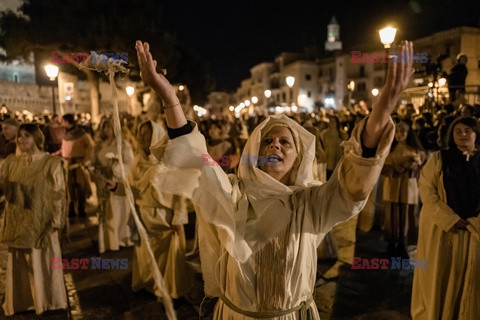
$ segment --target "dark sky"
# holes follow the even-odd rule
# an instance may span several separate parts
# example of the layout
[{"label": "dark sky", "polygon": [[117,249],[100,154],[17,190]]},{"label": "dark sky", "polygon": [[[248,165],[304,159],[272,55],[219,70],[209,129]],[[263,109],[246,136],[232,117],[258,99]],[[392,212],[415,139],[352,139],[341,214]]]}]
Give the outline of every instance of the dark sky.
[{"label": "dark sky", "polygon": [[249,76],[249,69],[254,65],[263,61],[272,61],[276,55],[283,51],[302,51],[306,44],[318,43],[322,45],[326,39],[326,26],[334,14],[341,27],[340,33],[344,46],[353,47],[356,43],[379,42],[377,30],[384,26],[387,22],[392,22],[400,29],[396,39],[413,39],[453,27],[463,25],[480,27],[480,2],[469,0],[381,1],[377,0],[341,1],[303,1],[294,0],[290,1],[250,0],[236,1],[226,0],[220,1],[198,0],[194,1],[173,0],[161,2],[164,10],[164,28],[177,35],[178,39],[186,44],[199,54],[209,63],[211,71],[216,79],[217,90],[232,90],[239,86],[241,80]]}]

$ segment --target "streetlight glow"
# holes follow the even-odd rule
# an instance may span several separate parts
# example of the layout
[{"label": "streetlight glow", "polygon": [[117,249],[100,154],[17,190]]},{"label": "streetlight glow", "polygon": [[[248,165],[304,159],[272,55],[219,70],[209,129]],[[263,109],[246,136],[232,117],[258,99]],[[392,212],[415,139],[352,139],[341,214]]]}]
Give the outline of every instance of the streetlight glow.
[{"label": "streetlight glow", "polygon": [[351,90],[349,91],[354,91],[355,87],[355,83],[352,79],[352,82],[351,80],[347,86],[347,89]]},{"label": "streetlight glow", "polygon": [[250,106],[251,103],[250,100],[248,100],[248,99],[244,101],[245,106],[248,106],[246,107]]},{"label": "streetlight glow", "polygon": [[254,95],[251,99],[251,102],[254,104],[258,103],[258,98],[255,96]]},{"label": "streetlight glow", "polygon": [[446,78],[440,78],[438,81],[439,86],[443,86],[445,85],[447,81]]},{"label": "streetlight glow", "polygon": [[394,41],[397,30],[398,29],[389,26],[379,30],[379,33],[380,39],[385,48],[390,48],[391,45]]},{"label": "streetlight glow", "polygon": [[377,88],[373,88],[375,89],[372,89],[371,94],[372,92],[372,95],[376,97],[379,93],[379,90]]},{"label": "streetlight glow", "polygon": [[234,111],[235,107],[234,106],[230,106],[229,109],[230,111]]},{"label": "streetlight glow", "polygon": [[135,88],[131,86],[127,86],[126,88],[126,92],[129,97],[133,96],[134,92],[135,92]]},{"label": "streetlight glow", "polygon": [[179,86],[179,91],[183,91],[184,90],[184,86],[182,85]]},{"label": "streetlight glow", "polygon": [[267,99],[270,98],[272,93],[271,90],[268,89],[264,91],[264,94]]},{"label": "streetlight glow", "polygon": [[295,78],[292,76],[287,76],[286,79],[286,83],[288,87],[292,88],[295,82]]},{"label": "streetlight glow", "polygon": [[58,76],[59,68],[56,66],[49,64],[50,65],[46,65],[44,68],[47,75],[50,79],[50,80],[54,81],[57,76]]}]

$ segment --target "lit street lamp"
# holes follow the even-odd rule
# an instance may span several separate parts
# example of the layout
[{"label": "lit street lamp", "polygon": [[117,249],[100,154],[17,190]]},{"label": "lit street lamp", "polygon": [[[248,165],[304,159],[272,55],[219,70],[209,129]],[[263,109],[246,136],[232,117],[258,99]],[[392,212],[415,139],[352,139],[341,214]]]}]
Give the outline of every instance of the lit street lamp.
[{"label": "lit street lamp", "polygon": [[375,97],[379,94],[379,90],[377,88],[373,88],[371,92],[374,97]]},{"label": "lit street lamp", "polygon": [[351,80],[347,86],[348,92],[348,106],[352,107],[351,106],[352,94],[355,88],[355,83],[352,79],[352,82]]},{"label": "lit street lamp", "polygon": [[44,68],[47,75],[50,79],[52,82],[52,97],[53,113],[54,117],[56,114],[56,110],[55,97],[54,88],[55,80],[58,75],[59,71],[59,69],[57,66],[51,65],[46,65]]},{"label": "lit street lamp", "polygon": [[295,78],[292,76],[287,76],[285,80],[287,85],[290,89],[290,104],[293,104],[293,95],[292,88],[295,82]]},{"label": "lit street lamp", "polygon": [[133,109],[132,98],[133,94],[134,96],[135,88],[131,86],[127,86],[126,88],[126,92],[129,98],[129,102],[130,110],[133,116],[135,113]]},{"label": "lit street lamp", "polygon": [[[386,54],[387,60],[388,62],[388,49],[390,48],[392,43],[394,42],[397,29],[392,27],[386,27],[380,30],[379,29],[379,34],[381,42],[384,46]],[[388,67],[388,63],[386,64],[385,65],[385,82],[386,80]]]},{"label": "lit street lamp", "polygon": [[266,107],[270,106],[269,105],[269,98],[270,98],[272,94],[271,90],[267,89],[264,91],[264,95],[266,99],[265,104]]},{"label": "lit street lamp", "polygon": [[391,45],[394,41],[397,30],[396,28],[390,27],[386,27],[380,30],[379,29],[379,33],[380,39],[385,48],[387,49],[391,47]]}]

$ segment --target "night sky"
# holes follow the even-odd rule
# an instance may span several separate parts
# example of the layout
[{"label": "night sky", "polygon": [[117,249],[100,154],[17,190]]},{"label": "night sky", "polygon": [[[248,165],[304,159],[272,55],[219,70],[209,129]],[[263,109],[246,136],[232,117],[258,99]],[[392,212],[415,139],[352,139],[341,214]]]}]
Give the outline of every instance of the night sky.
[{"label": "night sky", "polygon": [[[378,30],[387,24],[391,24],[399,28],[396,39],[415,39],[439,31],[462,25],[480,27],[480,0],[423,0],[411,1],[361,0],[357,1],[335,0],[326,1],[318,0],[293,0],[289,1],[253,0],[236,1],[232,0],[159,0],[159,5],[163,8],[164,16],[162,23],[165,30],[175,34],[178,39],[200,55],[210,66],[211,73],[216,78],[216,90],[235,90],[243,79],[249,77],[249,69],[257,63],[273,60],[282,51],[302,52],[306,45],[318,44],[323,48],[326,37],[326,27],[334,14],[340,26],[340,35],[344,48],[355,49],[356,44],[372,43],[380,45],[378,34]],[[21,0],[0,0],[0,10],[11,9],[19,4]],[[136,0],[140,6],[142,0]]]},{"label": "night sky", "polygon": [[240,1],[189,1],[161,1],[165,12],[164,23],[165,29],[177,35],[178,39],[186,44],[202,56],[209,64],[216,81],[216,90],[235,90],[239,85],[241,80],[249,77],[249,69],[256,64],[265,61],[273,61],[274,57],[283,51],[303,51],[304,46],[315,43],[322,45],[326,40],[326,26],[334,14],[340,26],[340,37],[345,47],[354,48],[356,43],[375,42],[379,43],[378,30],[391,21],[399,30],[396,39],[415,39],[435,32],[462,25],[480,27],[480,6],[479,1],[464,0],[388,1],[373,0],[369,1],[287,1],[244,0]]}]

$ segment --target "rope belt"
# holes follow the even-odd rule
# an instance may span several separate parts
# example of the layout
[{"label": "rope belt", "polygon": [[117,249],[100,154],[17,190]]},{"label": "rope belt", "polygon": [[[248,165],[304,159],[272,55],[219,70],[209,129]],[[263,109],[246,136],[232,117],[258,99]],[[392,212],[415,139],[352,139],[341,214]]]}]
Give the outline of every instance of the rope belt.
[{"label": "rope belt", "polygon": [[287,310],[278,311],[274,312],[258,312],[248,311],[241,309],[236,306],[229,300],[223,295],[221,295],[220,298],[223,302],[226,305],[232,310],[242,315],[252,318],[262,319],[267,318],[274,318],[287,315],[295,312],[300,311],[300,320],[307,320],[307,315],[313,301],[312,295],[307,301],[302,301],[299,305]]}]

